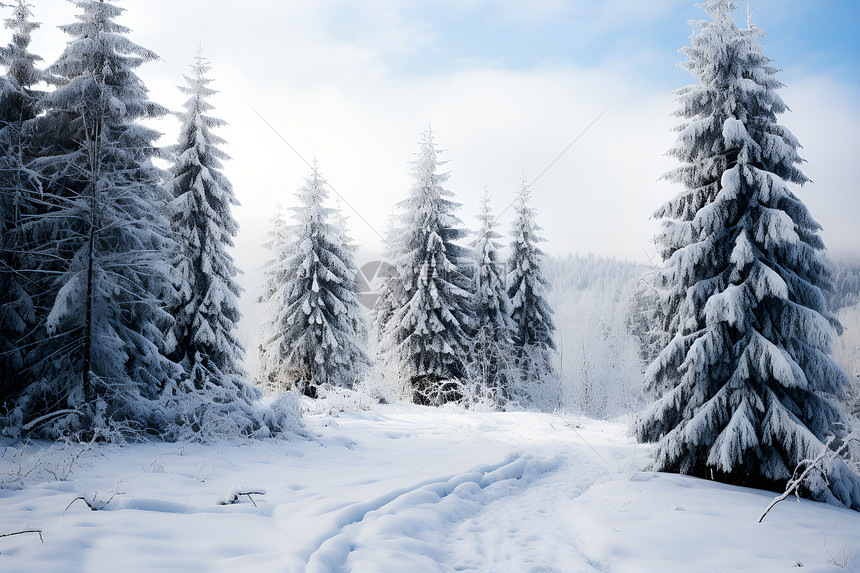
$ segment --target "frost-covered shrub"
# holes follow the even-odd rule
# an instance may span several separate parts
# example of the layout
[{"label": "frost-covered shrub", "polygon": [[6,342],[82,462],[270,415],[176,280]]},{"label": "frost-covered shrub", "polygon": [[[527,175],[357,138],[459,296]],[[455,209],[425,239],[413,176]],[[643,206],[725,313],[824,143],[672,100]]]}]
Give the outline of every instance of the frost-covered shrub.
[{"label": "frost-covered shrub", "polygon": [[303,410],[311,415],[330,415],[342,412],[370,411],[378,402],[362,389],[353,389],[329,385],[324,385],[317,388],[317,395],[315,399],[305,399],[302,403]]},{"label": "frost-covered shrub", "polygon": [[520,399],[526,392],[517,363],[515,349],[508,330],[499,328],[489,323],[484,323],[466,344],[468,358],[461,391],[462,400],[468,403],[493,403],[497,407],[501,407],[510,402]]},{"label": "frost-covered shrub", "polygon": [[356,385],[356,390],[364,394],[377,403],[384,404],[394,403],[398,401],[411,399],[409,389],[404,382],[404,378],[384,374],[382,369],[377,363],[367,376],[367,377]]},{"label": "frost-covered shrub", "polygon": [[301,421],[301,406],[298,397],[292,392],[285,392],[276,396],[274,400],[261,404],[262,416],[262,426],[255,432],[254,437],[264,437],[274,432],[281,434],[304,434],[303,425]]},{"label": "frost-covered shrub", "polygon": [[62,481],[68,479],[76,467],[85,460],[92,450],[94,445],[92,441],[83,443],[67,440],[52,442],[13,442],[7,445],[4,440],[0,440],[0,446],[4,447],[3,463],[0,472],[0,489],[19,489],[35,483],[50,481]]},{"label": "frost-covered shrub", "polygon": [[276,435],[287,435],[301,432],[301,409],[297,398],[292,392],[285,392],[268,401],[261,400],[261,391],[243,382],[236,381],[235,387],[242,389],[244,396],[226,395],[215,388],[209,388],[202,392],[186,392],[180,391],[175,394],[167,393],[159,403],[159,424],[162,428],[161,437],[168,440],[209,442],[221,439],[266,438]]}]

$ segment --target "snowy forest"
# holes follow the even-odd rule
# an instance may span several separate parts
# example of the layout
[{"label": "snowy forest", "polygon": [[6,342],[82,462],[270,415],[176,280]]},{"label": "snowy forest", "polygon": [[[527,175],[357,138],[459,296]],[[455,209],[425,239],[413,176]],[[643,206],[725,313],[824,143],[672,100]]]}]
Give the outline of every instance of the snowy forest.
[{"label": "snowy forest", "polygon": [[[783,120],[780,72],[762,47],[763,33],[748,10],[744,26],[735,0],[708,0],[681,56],[693,83],[674,91],[674,145],[666,151],[675,166],[663,176],[673,195],[653,207],[655,257],[647,264],[591,254],[550,255],[533,195],[535,180],[523,169],[510,205],[486,184],[473,211],[454,184],[458,142],[446,140],[444,124],[427,123],[407,153],[410,187],[378,190],[378,209],[389,213],[380,254],[372,261],[351,233],[361,215],[325,177],[336,169],[324,155],[303,163],[302,181],[273,174],[268,189],[244,190],[231,184],[225,123],[213,102],[219,92],[218,65],[199,47],[178,83],[185,106],[173,111],[150,99],[144,70],[160,61],[157,53],[136,43],[127,22],[143,7],[102,0],[74,0],[76,20],[60,27],[67,43],[52,62],[29,50],[40,30],[38,2],[17,1],[0,7],[5,17],[0,80],[0,416],[0,501],[26,505],[38,495],[66,495],[67,512],[78,524],[76,501],[114,520],[99,527],[131,528],[128,511],[147,515],[144,527],[161,528],[167,519],[211,516],[264,519],[248,531],[261,531],[281,513],[307,517],[311,525],[277,523],[296,546],[272,561],[266,532],[257,550],[231,549],[214,558],[201,544],[183,561],[178,545],[159,557],[136,545],[144,570],[181,570],[204,561],[203,569],[340,571],[629,570],[633,550],[600,533],[588,548],[565,538],[529,541],[519,529],[544,527],[530,504],[503,509],[517,494],[548,507],[559,494],[590,516],[624,512],[633,488],[666,505],[701,519],[730,496],[758,492],[749,504],[763,521],[783,495],[845,517],[839,548],[823,543],[828,563],[849,569],[851,547],[860,548],[860,262],[828,254],[816,216],[804,202],[804,148]],[[14,570],[47,571],[81,548],[70,533],[45,555],[25,537],[36,534],[48,548],[53,515],[37,509],[39,525],[27,525],[16,508],[0,526],[0,571],[9,547]],[[282,206],[269,221],[263,269],[248,268],[234,246],[241,231],[235,213],[244,192],[276,193]],[[802,548],[784,563],[820,560],[802,529],[777,529],[749,537]],[[517,546],[517,557],[458,545],[439,532],[468,538],[464,519],[473,519],[484,547]],[[76,558],[74,570],[100,570],[122,553],[106,547],[104,553]],[[645,570],[682,570],[697,558],[681,551],[671,565],[648,553]],[[197,498],[233,479],[216,512]],[[550,529],[585,535],[569,516],[553,515]],[[264,279],[256,293],[239,286],[242,271],[259,271]],[[636,501],[628,519],[646,521],[659,510]],[[162,135],[151,122],[175,116],[179,132]],[[815,513],[808,527],[825,530],[829,513]],[[489,540],[497,522],[508,526],[508,540]],[[159,479],[169,479],[174,498],[158,497]],[[711,486],[706,502],[680,490]],[[251,299],[258,309],[250,319],[242,315],[240,301]],[[252,319],[255,339],[244,341],[239,326]],[[751,564],[748,548],[723,565]],[[661,531],[697,526],[666,521]],[[114,480],[109,461],[126,473]],[[642,541],[657,535],[636,529]],[[711,485],[685,486],[684,478]]]}]

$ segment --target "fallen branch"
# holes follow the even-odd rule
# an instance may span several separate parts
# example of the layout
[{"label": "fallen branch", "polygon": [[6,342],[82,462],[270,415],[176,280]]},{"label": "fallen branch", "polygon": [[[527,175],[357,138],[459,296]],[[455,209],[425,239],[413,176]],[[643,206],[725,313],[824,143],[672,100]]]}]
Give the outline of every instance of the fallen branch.
[{"label": "fallen branch", "polygon": [[40,539],[40,543],[44,543],[44,539],[42,534],[42,530],[37,530],[24,530],[10,533],[0,534],[0,538],[9,537],[18,535],[31,534],[38,534]]},{"label": "fallen branch", "polygon": [[24,530],[10,533],[0,534],[0,538],[13,536],[17,535],[28,534],[38,534],[42,543],[44,543],[43,534],[42,530]]},{"label": "fallen branch", "polygon": [[830,437],[822,450],[815,459],[811,460],[807,459],[802,461],[798,464],[798,468],[804,464],[808,464],[799,477],[790,479],[787,483],[786,489],[783,493],[773,499],[760,517],[757,523],[761,523],[766,516],[775,505],[786,499],[793,494],[800,500],[798,489],[810,473],[815,470],[824,474],[824,470],[818,466],[826,457],[833,459],[845,452],[852,441],[860,442],[860,439],[853,437],[848,437],[844,442],[841,447],[836,450],[831,450],[830,447],[834,437]]},{"label": "fallen branch", "polygon": [[22,430],[28,432],[40,424],[62,415],[71,414],[82,414],[78,409],[66,409],[52,412],[39,417],[22,426]]},{"label": "fallen branch", "polygon": [[238,502],[241,495],[247,497],[251,504],[255,507],[257,507],[257,505],[251,496],[254,495],[266,495],[266,490],[259,490],[255,491],[251,490],[246,491],[242,490],[233,490],[224,498],[217,501],[218,505],[230,505]]}]

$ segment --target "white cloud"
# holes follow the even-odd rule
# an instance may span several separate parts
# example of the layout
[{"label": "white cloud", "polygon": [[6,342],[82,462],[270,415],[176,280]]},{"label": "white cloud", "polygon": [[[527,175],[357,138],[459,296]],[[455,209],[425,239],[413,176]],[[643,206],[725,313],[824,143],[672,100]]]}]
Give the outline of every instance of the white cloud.
[{"label": "white cloud", "polygon": [[803,146],[801,154],[807,161],[802,170],[812,181],[796,191],[798,195],[808,207],[813,217],[824,227],[823,236],[826,244],[835,256],[860,258],[860,232],[857,227],[860,213],[860,113],[857,104],[860,99],[860,93],[827,76],[813,76],[795,80],[783,90],[782,96],[791,109],[781,120],[795,135]]}]

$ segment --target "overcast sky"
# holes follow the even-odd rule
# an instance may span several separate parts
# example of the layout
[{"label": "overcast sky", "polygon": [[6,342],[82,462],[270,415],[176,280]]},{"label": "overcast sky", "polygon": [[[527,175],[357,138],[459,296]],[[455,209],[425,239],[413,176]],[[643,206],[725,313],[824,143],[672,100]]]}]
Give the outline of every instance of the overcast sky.
[{"label": "overcast sky", "polygon": [[[534,180],[603,110],[607,111],[534,186],[533,197],[550,254],[591,253],[646,262],[654,259],[652,211],[680,190],[658,178],[676,164],[663,155],[673,145],[672,90],[690,84],[693,79],[676,65],[693,29],[687,21],[705,17],[692,0],[442,0],[430,1],[358,0],[128,0],[117,3],[128,10],[119,21],[132,29],[131,39],[161,55],[161,60],[138,69],[156,102],[179,110],[185,98],[177,89],[199,43],[213,66],[215,115],[230,123],[222,132],[233,160],[225,167],[242,207],[234,212],[242,227],[235,253],[246,286],[244,336],[250,346],[256,318],[253,303],[266,253],[261,246],[277,203],[288,204],[310,169],[279,137],[283,137],[309,162],[316,157],[324,176],[357,213],[350,213],[350,231],[362,248],[359,264],[379,253],[391,204],[405,197],[410,185],[408,170],[422,129],[431,122],[451,174],[448,186],[464,204],[459,216],[472,227],[482,185],[489,184],[497,214],[512,203],[522,172]],[[768,32],[762,43],[781,71],[782,95],[792,110],[780,119],[802,141],[806,175],[814,181],[797,191],[824,228],[824,238],[833,255],[860,257],[860,45],[860,3],[855,0],[752,0],[753,20]],[[59,55],[67,39],[55,26],[73,21],[77,8],[62,0],[31,0],[36,19],[43,23],[30,48],[50,63]],[[165,146],[174,142],[179,125],[172,117],[159,123]],[[746,2],[742,2],[737,21],[746,22]]]}]

